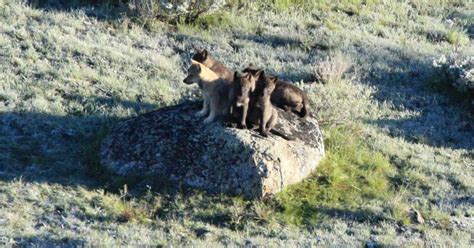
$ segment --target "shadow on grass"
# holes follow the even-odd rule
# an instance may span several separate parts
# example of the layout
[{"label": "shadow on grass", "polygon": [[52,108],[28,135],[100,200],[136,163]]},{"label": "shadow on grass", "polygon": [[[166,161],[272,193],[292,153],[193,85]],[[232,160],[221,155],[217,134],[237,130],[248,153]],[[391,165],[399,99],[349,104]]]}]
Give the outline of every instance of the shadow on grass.
[{"label": "shadow on grass", "polygon": [[[127,197],[142,199],[149,189],[158,195],[168,197],[167,203],[172,208],[175,197],[179,195],[186,199],[202,193],[191,188],[183,182],[170,181],[168,176],[172,173],[178,177],[192,172],[197,176],[207,173],[216,173],[221,170],[211,164],[206,166],[200,166],[200,158],[208,152],[208,147],[198,144],[187,135],[195,133],[195,128],[183,126],[179,127],[185,134],[180,135],[169,133],[175,123],[171,121],[163,121],[158,124],[152,119],[134,121],[138,128],[129,130],[135,136],[127,143],[116,144],[129,154],[134,154],[133,146],[149,138],[141,132],[148,129],[163,133],[161,137],[171,146],[177,148],[162,154],[164,161],[169,164],[176,163],[176,165],[162,170],[163,175],[143,175],[119,176],[109,171],[101,165],[99,153],[103,139],[107,136],[116,124],[126,119],[118,116],[109,115],[103,110],[99,114],[74,113],[66,116],[54,116],[49,114],[35,113],[19,113],[13,112],[0,114],[0,122],[2,126],[0,132],[0,181],[10,182],[21,179],[22,182],[57,184],[69,187],[84,187],[90,189],[101,189],[118,194],[126,183],[128,190]],[[159,104],[141,103],[104,97],[88,98],[81,96],[63,94],[63,99],[76,102],[82,102],[106,109],[120,108],[128,110],[132,115],[146,113],[142,116],[151,116],[155,110],[166,113],[176,111],[171,107],[160,108]],[[206,223],[222,226],[229,220],[228,213],[218,213],[207,216],[196,217]],[[151,149],[145,154],[126,155],[121,158],[134,160],[135,156],[141,157],[151,155],[154,159],[156,150]],[[205,194],[205,198],[220,200],[218,191]],[[183,105],[189,111],[196,112],[201,105],[193,104]],[[218,174],[224,178],[233,178],[231,174],[238,171],[223,170],[226,171]],[[250,175],[257,176],[258,174],[253,167],[245,170]],[[178,210],[172,210],[171,214],[183,214]],[[169,216],[168,213],[160,213],[156,215]],[[201,120],[196,120],[192,122],[201,124]],[[261,185],[255,185],[255,189],[259,189]],[[186,114],[182,119],[188,119]],[[144,121],[149,124],[143,126]],[[131,116],[128,120],[135,118]]]},{"label": "shadow on grass", "polygon": [[242,39],[246,40],[251,41],[258,44],[263,44],[271,46],[272,48],[285,47],[292,48],[290,47],[299,48],[303,47],[303,42],[299,39],[291,37],[278,35],[268,34],[250,34],[238,33],[234,35],[234,39]]},{"label": "shadow on grass", "polygon": [[462,118],[447,118],[437,113],[431,113],[427,111],[415,117],[410,118],[390,119],[383,119],[374,122],[376,125],[387,130],[389,135],[395,137],[402,137],[409,142],[426,144],[437,147],[448,147],[456,149],[465,149],[469,150],[474,148],[474,143],[471,138],[474,137],[473,126],[469,123],[467,117],[464,121]]},{"label": "shadow on grass", "polygon": [[81,247],[87,245],[87,241],[85,239],[63,238],[56,238],[51,235],[45,234],[43,235],[27,236],[23,236],[15,237],[15,245],[12,247]]},{"label": "shadow on grass", "polygon": [[[56,183],[66,185],[81,185],[93,187],[105,187],[109,182],[103,181],[105,172],[99,168],[98,155],[101,140],[115,124],[123,119],[123,117],[107,115],[101,109],[99,114],[92,114],[84,113],[88,110],[82,110],[63,116],[55,116],[50,114],[9,112],[0,114],[0,121],[3,125],[0,134],[0,180],[9,181],[20,178],[24,181]],[[119,107],[136,114],[150,111],[159,107],[158,104],[143,103],[104,97],[87,98],[76,95],[63,95],[63,99],[68,101],[79,102],[86,106],[96,106],[98,109],[90,109],[91,113],[100,108],[109,109]]]},{"label": "shadow on grass", "polygon": [[106,1],[94,0],[72,0],[68,1],[54,0],[27,0],[26,2],[31,6],[35,8],[40,9],[47,11],[63,11],[80,10],[84,12],[87,16],[95,18],[99,20],[116,20],[120,18],[123,14],[127,12],[127,8],[124,4],[119,4],[120,1],[110,0]]},{"label": "shadow on grass", "polygon": [[333,219],[348,220],[363,223],[378,223],[381,221],[386,220],[382,213],[379,213],[369,209],[361,207],[356,209],[352,209],[342,206],[338,207],[318,206],[311,205],[307,203],[303,203],[298,209],[296,215],[291,215],[292,217],[289,222],[295,224],[305,226],[309,228],[327,219]]},{"label": "shadow on grass", "polygon": [[474,127],[469,102],[453,94],[442,87],[437,86],[440,82],[436,82],[437,69],[432,66],[432,59],[423,54],[411,54],[397,47],[385,47],[377,53],[373,47],[361,47],[360,52],[373,59],[372,65],[377,65],[367,70],[371,72],[361,82],[375,88],[374,100],[392,105],[395,111],[411,112],[408,117],[394,117],[375,120],[366,120],[367,122],[378,126],[386,130],[394,137],[401,137],[410,142],[425,144],[436,147],[448,147],[456,149],[474,149]]},{"label": "shadow on grass", "polygon": [[337,208],[321,207],[317,207],[313,210],[328,217],[346,220],[351,220],[359,222],[377,223],[385,219],[380,213],[366,209],[353,210]]}]

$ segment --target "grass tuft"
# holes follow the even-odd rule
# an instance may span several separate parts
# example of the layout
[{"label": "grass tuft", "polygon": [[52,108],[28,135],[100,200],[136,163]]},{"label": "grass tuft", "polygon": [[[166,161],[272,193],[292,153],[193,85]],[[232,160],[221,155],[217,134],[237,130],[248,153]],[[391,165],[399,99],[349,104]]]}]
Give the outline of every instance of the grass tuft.
[{"label": "grass tuft", "polygon": [[469,38],[466,33],[459,30],[454,29],[450,29],[452,30],[449,30],[446,36],[447,41],[452,44],[455,45],[467,45],[469,42]]}]

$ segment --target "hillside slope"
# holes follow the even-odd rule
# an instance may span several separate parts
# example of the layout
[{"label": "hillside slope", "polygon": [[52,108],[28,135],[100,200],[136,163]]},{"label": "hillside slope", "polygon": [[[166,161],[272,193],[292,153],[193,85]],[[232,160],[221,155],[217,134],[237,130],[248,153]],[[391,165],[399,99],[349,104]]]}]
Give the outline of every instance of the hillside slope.
[{"label": "hillside slope", "polygon": [[[207,246],[229,245],[290,246],[326,245],[345,246],[378,245],[413,246],[432,245],[466,247],[472,244],[474,205],[474,127],[469,103],[443,90],[435,84],[433,61],[444,55],[474,56],[473,36],[474,10],[470,4],[435,5],[419,1],[373,5],[354,5],[351,12],[344,11],[346,6],[324,6],[304,11],[293,8],[283,12],[252,5],[245,9],[226,12],[220,21],[206,29],[186,24],[171,27],[157,22],[142,26],[125,17],[113,20],[94,17],[97,10],[88,8],[67,11],[41,9],[8,0],[0,2],[0,149],[0,245],[30,245],[155,244]],[[98,164],[97,153],[100,141],[109,129],[119,120],[186,100],[199,98],[198,89],[181,84],[193,46],[206,47],[219,59],[233,69],[243,68],[251,62],[282,78],[298,84],[308,92],[323,126],[330,155],[322,172],[329,183],[322,184],[319,175],[269,201],[252,201],[226,196],[214,196],[186,189],[174,190],[160,184],[147,184],[108,175]],[[324,191],[331,181],[340,181],[343,186]],[[417,223],[414,209],[420,213],[425,223]],[[355,195],[351,204],[343,200],[353,191]],[[308,189],[322,192],[316,199]]]}]

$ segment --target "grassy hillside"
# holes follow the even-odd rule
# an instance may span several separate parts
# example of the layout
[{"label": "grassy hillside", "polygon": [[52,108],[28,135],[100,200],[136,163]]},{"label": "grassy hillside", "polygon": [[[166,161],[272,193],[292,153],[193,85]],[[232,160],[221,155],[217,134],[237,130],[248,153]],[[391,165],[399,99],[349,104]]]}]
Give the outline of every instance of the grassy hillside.
[{"label": "grassy hillside", "polygon": [[[276,1],[275,5],[253,3],[200,17],[193,23],[179,22],[175,25],[123,15],[110,15],[110,10],[81,5],[73,9],[33,7],[18,1],[0,0],[0,245],[124,245],[223,246],[447,246],[466,247],[471,245],[474,226],[474,135],[472,95],[460,94],[440,79],[440,70],[432,63],[442,56],[473,57],[474,6],[466,1],[320,1],[301,7],[305,1]],[[194,46],[207,48],[230,68],[241,69],[251,62],[305,89],[311,97],[313,111],[317,112],[324,134],[328,154],[317,171],[307,180],[291,187],[271,199],[253,201],[222,195],[210,195],[185,188],[169,188],[161,179],[145,182],[110,175],[100,167],[97,154],[101,139],[116,122],[142,113],[190,99],[200,99],[198,89],[181,83]]]}]

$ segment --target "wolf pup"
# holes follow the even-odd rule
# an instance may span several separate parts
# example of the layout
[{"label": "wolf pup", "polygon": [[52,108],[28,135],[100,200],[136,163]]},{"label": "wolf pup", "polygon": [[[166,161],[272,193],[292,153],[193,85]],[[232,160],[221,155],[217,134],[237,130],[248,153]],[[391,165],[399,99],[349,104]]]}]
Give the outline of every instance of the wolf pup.
[{"label": "wolf pup", "polygon": [[209,112],[209,116],[204,121],[206,124],[214,121],[217,116],[224,116],[228,114],[230,105],[228,97],[229,93],[229,86],[226,82],[210,69],[197,61],[192,60],[192,64],[189,68],[187,77],[183,81],[184,83],[189,84],[197,83],[203,94],[204,100],[203,109],[195,114],[199,117],[206,116]]},{"label": "wolf pup", "polygon": [[206,49],[201,50],[195,49],[197,53],[193,55],[192,60],[194,60],[204,65],[209,68],[213,71],[220,77],[224,79],[229,84],[233,82],[234,77],[234,72],[215,59],[210,55]]},{"label": "wolf pup", "polygon": [[[302,118],[308,115],[308,98],[305,92],[296,86],[287,82],[277,79],[276,83],[276,87],[271,96],[271,101],[273,105],[286,111],[291,111],[297,115]],[[257,68],[253,64],[249,64],[247,68],[243,70],[244,74],[246,72],[254,75],[262,70]]]},{"label": "wolf pup", "polygon": [[272,93],[276,87],[277,77],[266,77],[264,73],[265,72],[261,72],[258,80],[257,80],[255,89],[253,93],[251,94],[249,104],[249,110],[248,119],[250,123],[254,124],[259,123],[259,130],[260,134],[264,137],[268,137],[268,133],[272,130],[276,123],[277,122],[278,114],[277,110],[274,108],[270,100]]},{"label": "wolf pup", "polygon": [[[255,77],[249,73],[240,74],[236,71],[234,75],[234,80],[233,84],[229,93],[229,99],[231,104],[230,109],[230,113],[231,117],[236,118],[238,123],[238,127],[243,129],[247,129],[246,121],[247,117],[250,98],[254,91],[256,86],[256,80],[259,76],[262,71],[257,72]],[[240,110],[240,113],[236,112]]]}]

